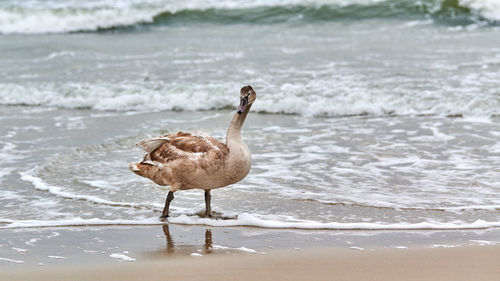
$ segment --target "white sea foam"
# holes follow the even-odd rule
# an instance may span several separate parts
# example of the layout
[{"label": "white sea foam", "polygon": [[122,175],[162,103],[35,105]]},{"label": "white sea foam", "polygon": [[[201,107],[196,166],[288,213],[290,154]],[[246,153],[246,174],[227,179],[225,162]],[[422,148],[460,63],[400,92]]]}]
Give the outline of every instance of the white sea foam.
[{"label": "white sea foam", "polygon": [[20,248],[12,247],[12,249],[16,251],[20,254],[22,255],[28,253],[29,251],[30,250]]},{"label": "white sea foam", "polygon": [[217,250],[236,250],[251,253],[258,253],[265,254],[265,252],[259,252],[253,249],[252,249],[245,247],[241,246],[243,247],[234,248],[218,245],[214,245],[213,244],[212,249]]},{"label": "white sea foam", "polygon": [[21,264],[25,262],[24,261],[16,260],[5,258],[0,257],[0,261],[5,261],[13,263]]},{"label": "white sea foam", "polygon": [[500,1],[496,0],[459,0],[460,5],[470,8],[474,12],[487,19],[495,21],[500,21]]},{"label": "white sea foam", "polygon": [[438,244],[435,244],[431,245],[431,248],[450,248],[459,247],[459,245],[454,245]]},{"label": "white sea foam", "polygon": [[31,239],[25,242],[25,244],[31,246],[35,247],[36,245],[34,244],[41,240],[41,238],[31,238]]},{"label": "white sea foam", "polygon": [[97,29],[132,25],[137,23],[152,22],[154,16],[163,11],[161,5],[138,5],[136,1],[115,1],[115,3],[104,3],[99,6],[97,1],[89,3],[85,3],[82,1],[65,1],[62,6],[55,1],[25,1],[28,3],[19,3],[15,9],[4,4],[4,9],[0,9],[0,33],[56,33],[76,31],[89,31]]},{"label": "white sea foam", "polygon": [[63,220],[17,220],[18,221],[10,220],[5,225],[0,225],[0,229],[23,228],[53,227],[76,226],[86,226],[121,225],[158,225],[165,224],[156,217],[152,218],[125,220],[107,220],[103,219],[95,218],[84,219],[79,217],[75,217],[75,218]]},{"label": "white sea foam", "polygon": [[[70,83],[62,85],[49,84],[39,87],[34,87],[12,84],[0,84],[0,104],[22,104],[69,108],[90,108],[100,110],[138,110],[142,111],[173,110],[183,110],[192,111],[222,108],[235,103],[233,91],[227,89],[238,89],[237,85],[228,86],[223,84],[201,85],[194,85],[188,88],[160,83],[155,85],[148,85],[125,83],[118,85],[107,84],[83,85]],[[213,96],[212,92],[220,92],[220,96]]]},{"label": "white sea foam", "polygon": [[65,191],[63,187],[56,186],[50,185],[46,183],[40,178],[31,175],[26,172],[20,173],[22,181],[31,182],[36,189],[46,191],[50,193],[59,197],[70,199],[85,200],[93,203],[113,206],[117,206],[139,208],[143,208],[158,209],[162,208],[162,205],[153,203],[148,204],[148,203],[121,202],[112,201],[100,198],[96,196],[77,194]]},{"label": "white sea foam", "polygon": [[[329,229],[336,230],[446,230],[469,229],[484,229],[500,227],[500,222],[488,222],[483,220],[467,223],[442,223],[432,222],[410,223],[351,223],[329,222],[321,222],[306,220],[300,220],[290,221],[288,217],[284,217],[283,220],[276,220],[277,216],[271,216],[274,218],[269,220],[266,216],[244,213],[239,215],[237,219],[231,220],[217,220],[183,215],[169,218],[169,223],[188,225],[204,225],[216,227],[226,227],[247,226],[264,228],[283,229],[292,229],[325,230]],[[22,220],[12,221],[8,224],[0,225],[0,229],[25,228],[52,227],[79,226],[120,225],[160,225],[165,223],[155,217],[132,220],[107,220],[96,218],[85,219],[77,217],[72,219],[64,220],[45,221],[39,220]],[[38,241],[27,241],[32,244]]]},{"label": "white sea foam", "polygon": [[499,245],[500,243],[500,241],[496,241],[480,240],[470,240],[470,242],[472,242],[482,246],[487,245]]},{"label": "white sea foam", "polygon": [[469,223],[436,223],[432,222],[410,223],[397,223],[393,224],[375,223],[347,223],[310,221],[304,220],[289,221],[288,217],[283,220],[270,220],[262,216],[244,213],[239,215],[236,220],[215,220],[183,215],[169,219],[170,223],[193,225],[224,226],[248,226],[268,228],[303,229],[324,229],[347,230],[415,230],[436,229],[440,230],[453,229],[483,229],[495,227],[500,227],[500,222],[487,222],[483,220],[479,220]]},{"label": "white sea foam", "polygon": [[413,27],[423,25],[428,25],[433,23],[435,21],[431,19],[427,19],[425,20],[417,20],[408,22],[403,25],[406,27]]},{"label": "white sea foam", "polygon": [[[9,163],[15,162],[24,158],[24,156],[20,153],[19,152],[16,145],[10,142],[6,142],[0,141],[0,158],[4,164]],[[7,176],[12,170],[12,168],[8,167],[10,168],[2,168],[0,171],[0,180],[2,176]]]},{"label": "white sea foam", "polygon": [[114,253],[109,255],[111,258],[120,259],[127,262],[132,262],[136,260],[135,258],[132,258],[124,254],[128,253],[129,252],[125,252],[123,253]]},{"label": "white sea foam", "polygon": [[[415,205],[415,201],[412,205],[406,205],[402,204],[405,200],[404,196],[399,195],[400,203],[392,203],[388,202],[391,197],[382,195],[378,196],[378,200],[374,200],[378,195],[374,195],[371,200],[364,200],[352,198],[349,199],[353,201],[333,201],[323,200],[319,199],[315,201],[325,204],[332,205],[359,206],[381,208],[386,208],[398,210],[410,209],[415,210],[434,210],[448,212],[458,212],[469,211],[482,210],[493,211],[500,210],[500,205],[472,205],[451,207],[441,206],[437,205],[433,206]],[[412,199],[413,198],[407,198],[410,204]],[[293,192],[289,192],[292,197],[294,196]]]},{"label": "white sea foam", "polygon": [[67,257],[62,256],[50,255],[46,257],[49,257],[47,258],[56,259],[66,259]]},{"label": "white sea foam", "polygon": [[[332,81],[327,77],[310,81],[305,84],[298,80],[295,84],[286,83],[282,85],[267,85],[263,95],[259,95],[258,105],[254,109],[260,112],[294,114],[309,116],[337,116],[370,114],[377,116],[391,114],[403,115],[426,114],[451,115],[458,114],[472,116],[478,120],[486,120],[494,115],[500,115],[500,98],[494,95],[472,91],[468,93],[461,93],[449,88],[449,93],[423,92],[413,92],[413,89],[406,89],[409,93],[402,95],[396,92],[385,91],[378,93],[363,82],[345,76],[338,81]],[[188,111],[211,110],[237,106],[233,91],[242,85],[224,81],[203,85],[182,85],[156,81],[154,82],[125,82],[117,84],[100,83],[90,84],[77,84],[73,83],[59,84],[46,83],[38,85],[0,84],[0,105],[15,105],[19,104],[36,106],[70,108],[89,108],[99,110],[130,111],[130,110],[145,111],[180,110]],[[439,137],[449,137],[437,133]],[[264,94],[271,91],[272,95]],[[421,96],[416,100],[415,95]]]},{"label": "white sea foam", "polygon": [[256,250],[244,247],[238,247],[240,248],[236,248],[234,249],[238,250],[251,253],[257,253],[257,251]]},{"label": "white sea foam", "polygon": [[113,184],[103,180],[82,180],[82,182],[83,182],[90,185],[94,187],[106,189],[115,190],[119,190],[119,187],[114,185]]},{"label": "white sea foam", "polygon": [[51,239],[49,238],[54,238],[60,236],[60,233],[56,232],[51,232],[53,233],[45,237],[48,238]]}]

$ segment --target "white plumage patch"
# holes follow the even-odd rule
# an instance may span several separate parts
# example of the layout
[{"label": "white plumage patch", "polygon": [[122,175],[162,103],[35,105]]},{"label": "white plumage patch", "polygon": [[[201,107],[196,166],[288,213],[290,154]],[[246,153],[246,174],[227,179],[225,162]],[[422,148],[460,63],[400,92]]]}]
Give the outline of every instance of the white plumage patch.
[{"label": "white plumage patch", "polygon": [[146,164],[156,166],[161,169],[162,167],[163,169],[163,164],[159,162],[155,161],[147,160],[146,161],[142,161],[141,164]]},{"label": "white plumage patch", "polygon": [[139,170],[136,164],[131,164],[130,167],[131,170],[135,172],[138,172]]},{"label": "white plumage patch", "polygon": [[151,153],[152,152],[162,145],[164,143],[170,141],[167,137],[162,137],[160,138],[155,138],[143,141],[138,143],[137,145],[142,147],[147,153]]}]

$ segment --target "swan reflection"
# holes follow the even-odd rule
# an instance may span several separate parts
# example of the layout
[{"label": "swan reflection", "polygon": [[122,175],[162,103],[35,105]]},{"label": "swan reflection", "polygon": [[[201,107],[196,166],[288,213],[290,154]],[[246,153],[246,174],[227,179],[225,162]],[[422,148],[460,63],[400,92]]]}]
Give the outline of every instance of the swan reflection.
[{"label": "swan reflection", "polygon": [[189,254],[194,253],[213,254],[213,242],[212,233],[211,229],[205,229],[204,242],[203,247],[200,248],[201,245],[188,245],[181,243],[176,246],[168,224],[162,226],[163,230],[166,240],[166,253],[169,254],[184,254],[182,253]]}]

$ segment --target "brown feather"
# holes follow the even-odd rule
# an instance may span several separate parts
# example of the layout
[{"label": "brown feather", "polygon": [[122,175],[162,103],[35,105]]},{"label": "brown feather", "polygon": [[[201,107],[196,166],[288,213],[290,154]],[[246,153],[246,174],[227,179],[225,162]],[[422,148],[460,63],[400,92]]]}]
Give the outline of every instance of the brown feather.
[{"label": "brown feather", "polygon": [[156,161],[162,163],[167,163],[175,160],[193,157],[194,153],[196,153],[201,157],[205,156],[209,153],[219,156],[215,158],[221,158],[228,153],[227,146],[219,141],[211,137],[200,135],[193,135],[189,133],[179,132],[176,134],[169,134],[164,136],[163,138],[167,138],[169,141],[162,144],[149,154],[152,161]]}]

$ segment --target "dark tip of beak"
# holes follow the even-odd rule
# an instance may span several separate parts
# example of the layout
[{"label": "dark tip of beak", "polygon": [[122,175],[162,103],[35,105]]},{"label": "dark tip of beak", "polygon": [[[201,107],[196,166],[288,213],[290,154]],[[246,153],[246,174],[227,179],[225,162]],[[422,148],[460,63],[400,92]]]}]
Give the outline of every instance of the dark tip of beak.
[{"label": "dark tip of beak", "polygon": [[244,112],[248,103],[248,97],[244,97],[246,98],[241,98],[239,107],[237,113],[240,115]]}]

